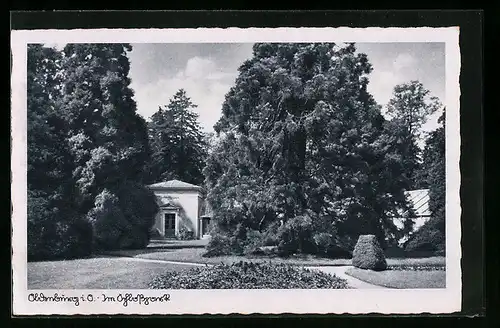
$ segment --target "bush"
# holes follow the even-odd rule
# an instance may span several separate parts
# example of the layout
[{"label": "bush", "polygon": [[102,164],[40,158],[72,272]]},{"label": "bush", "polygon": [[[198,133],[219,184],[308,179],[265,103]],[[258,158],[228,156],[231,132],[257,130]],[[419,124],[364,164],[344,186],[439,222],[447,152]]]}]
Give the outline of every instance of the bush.
[{"label": "bush", "polygon": [[284,264],[238,262],[230,265],[222,264],[211,267],[196,267],[189,270],[176,272],[172,271],[157,277],[148,286],[154,289],[315,289],[319,288],[338,289],[342,289],[349,288],[346,281],[333,275],[327,274],[320,271],[313,271],[299,267],[296,267]]},{"label": "bush", "polygon": [[92,249],[92,233],[90,225],[86,220],[76,217],[75,213],[69,213],[63,212],[50,202],[51,197],[44,193],[29,191],[27,204],[28,210],[27,243],[28,261],[64,259],[69,259],[90,256]]},{"label": "bush", "polygon": [[387,268],[387,264],[384,253],[375,235],[361,235],[358,240],[353,252],[352,265],[358,268],[380,271],[378,270],[384,270]]},{"label": "bush", "polygon": [[321,232],[314,235],[313,238],[317,250],[317,254],[323,256],[333,258],[351,258],[352,255],[350,251],[345,248],[342,244],[332,233]]},{"label": "bush", "polygon": [[182,225],[179,229],[179,233],[178,238],[180,240],[193,240],[195,236],[193,231],[189,230],[183,226]]},{"label": "bush", "polygon": [[296,253],[307,253],[312,254],[316,253],[316,247],[312,238],[313,230],[312,220],[308,215],[295,217],[285,222],[278,230],[277,236],[279,241],[278,247],[280,251],[281,255],[287,256]]},{"label": "bush", "polygon": [[264,245],[264,238],[263,234],[258,231],[254,230],[248,230],[246,234],[246,238],[243,242],[243,253],[246,254],[254,254],[256,250],[260,247]]},{"label": "bush", "polygon": [[95,206],[88,212],[88,219],[91,223],[93,227],[93,231],[94,245],[96,249],[110,250],[119,249],[138,249],[145,248],[149,242],[150,238],[150,233],[153,226],[158,207],[154,194],[142,186],[130,182],[125,183],[114,193],[106,189],[101,192],[95,199]]},{"label": "bush", "polygon": [[409,253],[426,253],[432,255],[443,255],[445,250],[445,242],[444,223],[439,220],[435,219],[431,219],[414,233],[405,244],[405,251]]},{"label": "bush", "polygon": [[213,257],[217,256],[228,255],[232,253],[232,247],[230,238],[226,236],[216,232],[211,235],[211,239],[206,247],[206,251],[203,255],[203,257]]}]

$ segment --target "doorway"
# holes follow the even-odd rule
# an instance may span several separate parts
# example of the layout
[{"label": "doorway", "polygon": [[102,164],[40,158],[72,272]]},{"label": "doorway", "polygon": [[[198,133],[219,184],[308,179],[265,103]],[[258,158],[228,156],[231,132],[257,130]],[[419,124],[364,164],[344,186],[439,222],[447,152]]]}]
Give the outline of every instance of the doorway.
[{"label": "doorway", "polygon": [[164,233],[165,237],[175,237],[176,225],[176,214],[174,213],[165,213],[164,216]]},{"label": "doorway", "polygon": [[209,231],[210,223],[210,218],[206,217],[203,217],[202,220],[202,236],[207,235]]}]

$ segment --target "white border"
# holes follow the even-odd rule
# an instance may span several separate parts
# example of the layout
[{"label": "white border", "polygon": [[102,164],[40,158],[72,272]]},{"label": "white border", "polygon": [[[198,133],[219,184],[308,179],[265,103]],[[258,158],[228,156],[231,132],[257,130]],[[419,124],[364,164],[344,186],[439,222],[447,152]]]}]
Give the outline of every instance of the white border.
[{"label": "white border", "polygon": [[[459,159],[460,155],[459,111],[459,76],[460,68],[459,27],[437,28],[274,28],[154,29],[39,30],[11,32],[12,65],[12,106],[11,110],[12,138],[12,236],[13,315],[73,314],[225,314],[238,313],[242,314],[259,313],[263,314],[286,313],[340,313],[389,313],[408,314],[421,313],[449,313],[461,310],[461,240],[460,220],[461,212],[459,191],[460,183]],[[446,245],[447,287],[443,289],[395,290],[175,290],[167,292],[172,296],[169,303],[156,303],[148,305],[130,304],[126,307],[119,303],[82,303],[77,307],[70,303],[31,303],[27,301],[27,232],[26,123],[26,44],[31,43],[81,43],[104,42],[149,43],[197,43],[290,42],[446,42],[446,175]],[[67,296],[93,294],[141,293],[150,296],[163,295],[166,291],[148,290],[127,291],[115,290],[53,290],[43,291],[47,296],[56,292]]]}]

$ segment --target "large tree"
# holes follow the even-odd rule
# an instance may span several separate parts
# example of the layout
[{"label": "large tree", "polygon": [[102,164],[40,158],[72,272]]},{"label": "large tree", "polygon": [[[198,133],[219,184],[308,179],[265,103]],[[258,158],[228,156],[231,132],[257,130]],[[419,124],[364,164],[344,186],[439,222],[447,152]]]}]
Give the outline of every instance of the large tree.
[{"label": "large tree", "polygon": [[422,180],[420,176],[421,171],[421,150],[418,143],[422,140],[422,127],[427,121],[429,117],[442,107],[437,97],[431,96],[430,91],[424,87],[422,83],[418,81],[409,81],[411,82],[400,84],[395,86],[393,92],[393,96],[387,104],[387,113],[391,120],[392,130],[400,142],[399,152],[404,163],[405,170],[404,175],[410,182],[410,188],[417,188],[422,187]]},{"label": "large tree", "polygon": [[88,254],[90,249],[88,243],[90,239],[88,226],[75,209],[73,201],[75,196],[72,175],[73,160],[67,142],[67,124],[61,116],[59,101],[62,95],[62,81],[60,73],[62,54],[56,50],[39,44],[30,44],[27,51],[27,142],[28,224],[28,259],[61,258]]},{"label": "large tree", "polygon": [[153,114],[149,123],[149,136],[152,152],[151,162],[149,166],[150,175],[149,182],[156,182],[162,180],[176,179],[195,184],[202,184],[204,179],[202,172],[207,152],[207,144],[205,135],[202,133],[201,128],[198,122],[198,114],[192,110],[197,107],[186,94],[185,90],[181,89],[170,99],[169,104],[163,108],[160,106],[157,112]]},{"label": "large tree", "polygon": [[[74,161],[73,176],[78,194],[76,205],[81,214],[85,215],[93,225],[95,246],[107,248],[132,247],[144,246],[148,239],[148,229],[153,225],[156,208],[155,196],[141,185],[144,166],[148,159],[148,145],[146,121],[136,113],[136,105],[128,76],[130,65],[126,52],[131,50],[130,44],[68,44],[64,49],[64,57],[62,63],[62,74],[64,81],[63,96],[60,101],[61,114],[68,126],[68,142]],[[135,200],[141,199],[141,203],[134,203],[143,212],[125,210]],[[139,192],[142,196],[134,199],[127,195]],[[133,240],[128,236],[137,236]],[[111,213],[105,216],[102,212]],[[113,231],[107,234],[102,231]]]},{"label": "large tree", "polygon": [[228,93],[222,108],[222,116],[215,128],[219,136],[218,141],[207,161],[205,172],[209,192],[208,197],[214,211],[219,235],[227,237],[235,248],[244,243],[250,230],[265,233],[275,230],[281,247],[293,251],[311,251],[314,247],[315,234],[325,232],[334,243],[342,243],[349,249],[359,234],[374,233],[385,243],[387,236],[394,235],[396,228],[389,216],[398,207],[406,207],[402,182],[398,174],[402,169],[399,158],[392,155],[391,139],[385,133],[384,119],[377,104],[367,91],[368,77],[371,67],[365,54],[357,54],[354,44],[341,47],[334,44],[256,44],[253,49],[253,57],[240,67],[235,86]]},{"label": "large tree", "polygon": [[423,153],[423,180],[429,188],[429,207],[431,214],[430,220],[411,236],[406,245],[407,251],[417,251],[421,250],[428,251],[445,251],[445,197],[446,193],[445,140],[445,110],[437,122],[441,125],[437,129],[429,133]]}]

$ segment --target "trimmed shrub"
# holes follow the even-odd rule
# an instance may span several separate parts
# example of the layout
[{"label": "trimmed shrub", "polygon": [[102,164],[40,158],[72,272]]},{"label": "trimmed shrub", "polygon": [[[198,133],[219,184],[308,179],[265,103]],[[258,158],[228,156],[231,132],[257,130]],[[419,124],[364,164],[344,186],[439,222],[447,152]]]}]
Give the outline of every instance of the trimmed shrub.
[{"label": "trimmed shrub", "polygon": [[379,271],[387,269],[387,264],[384,253],[375,235],[360,235],[358,241],[353,252],[352,265],[358,268],[373,270]]},{"label": "trimmed shrub", "polygon": [[183,271],[171,271],[155,278],[149,285],[150,288],[157,289],[316,289],[320,288],[335,289],[344,289],[348,288],[347,281],[338,277],[319,271],[315,271],[284,264],[262,263],[242,262],[244,261],[229,265],[221,264],[215,266],[197,267]]}]

